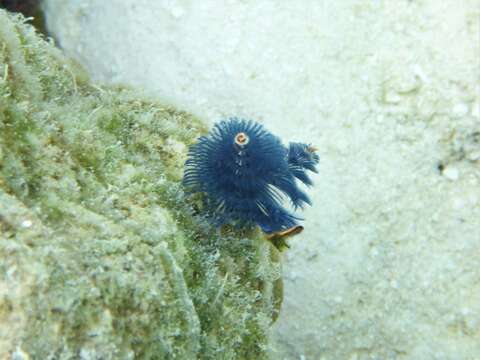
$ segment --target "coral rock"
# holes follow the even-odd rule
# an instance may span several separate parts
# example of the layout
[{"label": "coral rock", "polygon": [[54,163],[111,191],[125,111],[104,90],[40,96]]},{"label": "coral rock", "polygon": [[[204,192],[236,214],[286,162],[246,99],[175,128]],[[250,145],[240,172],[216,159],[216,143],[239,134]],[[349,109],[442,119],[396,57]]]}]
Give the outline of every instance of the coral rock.
[{"label": "coral rock", "polygon": [[20,15],[15,16],[0,10],[0,171],[0,358],[45,359],[112,359],[155,358],[202,359],[264,358],[267,347],[268,331],[277,301],[274,290],[279,278],[279,263],[272,260],[272,247],[255,232],[240,237],[234,234],[220,235],[192,216],[190,206],[185,202],[180,182],[187,148],[204,129],[203,125],[190,115],[142,98],[133,91],[121,88],[111,89],[92,85],[77,67],[66,60],[57,49],[40,38]]}]

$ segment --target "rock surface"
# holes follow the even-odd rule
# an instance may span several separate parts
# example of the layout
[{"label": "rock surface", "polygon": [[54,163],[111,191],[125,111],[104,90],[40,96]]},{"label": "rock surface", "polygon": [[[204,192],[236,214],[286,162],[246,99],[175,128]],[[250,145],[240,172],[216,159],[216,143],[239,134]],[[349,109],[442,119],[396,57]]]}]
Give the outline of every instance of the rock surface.
[{"label": "rock surface", "polygon": [[90,0],[45,0],[49,28],[66,52],[81,61],[96,80],[134,84],[214,122],[227,114],[255,118],[286,140],[312,142],[319,148],[321,161],[313,196],[314,207],[305,213],[306,227],[301,239],[293,240],[286,261],[285,305],[276,327],[278,344],[274,359],[480,359],[480,188],[479,9],[479,0],[317,1],[172,0],[168,1],[128,0],[113,2]]},{"label": "rock surface", "polygon": [[0,359],[214,359],[265,358],[274,303],[277,297],[274,286],[280,275],[279,264],[271,261],[271,247],[256,234],[218,234],[192,214],[192,209],[185,200],[180,184],[187,147],[205,128],[197,119],[186,113],[145,98],[130,90],[92,85],[76,66],[68,62],[58,50],[40,38],[21,16],[14,17],[0,10]]}]

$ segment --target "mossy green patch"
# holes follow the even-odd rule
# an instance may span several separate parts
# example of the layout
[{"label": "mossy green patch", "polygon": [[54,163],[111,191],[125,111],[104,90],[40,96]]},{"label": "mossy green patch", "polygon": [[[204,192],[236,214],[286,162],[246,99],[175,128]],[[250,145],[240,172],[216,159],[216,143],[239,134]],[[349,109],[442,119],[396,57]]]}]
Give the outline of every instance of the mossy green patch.
[{"label": "mossy green patch", "polygon": [[141,97],[131,89],[94,87],[76,66],[68,62],[52,45],[40,38],[22,17],[0,12],[0,358],[14,354],[20,358],[48,359],[258,359],[265,358],[268,345],[268,332],[276,301],[274,286],[280,275],[279,263],[273,260],[273,249],[256,231],[244,234],[226,231],[222,236],[199,218],[184,197],[180,182],[187,148],[205,129],[203,124],[189,114]]}]

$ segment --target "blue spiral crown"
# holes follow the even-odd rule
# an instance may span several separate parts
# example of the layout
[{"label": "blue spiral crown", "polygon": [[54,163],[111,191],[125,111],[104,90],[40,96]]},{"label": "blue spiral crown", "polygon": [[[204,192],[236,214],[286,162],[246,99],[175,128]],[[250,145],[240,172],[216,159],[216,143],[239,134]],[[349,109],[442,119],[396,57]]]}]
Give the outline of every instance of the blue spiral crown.
[{"label": "blue spiral crown", "polygon": [[289,199],[294,209],[303,208],[304,204],[311,204],[309,197],[297,186],[296,178],[308,186],[313,183],[306,173],[307,169],[315,173],[319,158],[311,146],[300,143],[290,143],[288,149],[282,145],[281,140],[269,132],[261,125],[253,121],[235,118],[217,123],[208,135],[200,137],[197,143],[190,147],[186,163],[183,184],[190,192],[201,192],[206,195],[207,216],[217,227],[228,223],[240,226],[259,225],[265,233],[281,231],[297,225],[299,218],[283,207],[284,201]]}]

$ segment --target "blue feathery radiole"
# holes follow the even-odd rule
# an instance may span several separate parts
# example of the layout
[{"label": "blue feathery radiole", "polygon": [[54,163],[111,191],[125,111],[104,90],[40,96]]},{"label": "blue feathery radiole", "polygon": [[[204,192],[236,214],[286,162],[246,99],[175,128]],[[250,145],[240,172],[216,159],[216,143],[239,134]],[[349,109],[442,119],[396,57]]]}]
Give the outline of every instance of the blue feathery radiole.
[{"label": "blue feathery radiole", "polygon": [[208,218],[217,226],[228,224],[243,226],[259,225],[265,233],[270,233],[285,230],[298,225],[299,218],[283,207],[284,199],[289,199],[294,209],[303,208],[304,204],[311,204],[310,199],[297,185],[295,178],[309,186],[313,183],[306,173],[307,169],[315,172],[319,159],[313,147],[300,143],[290,143],[288,148],[284,147],[279,139],[265,129],[262,125],[250,120],[232,118],[215,124],[209,135],[200,137],[197,143],[190,147],[186,163],[183,183],[189,192],[201,192],[205,194],[207,213]]}]

